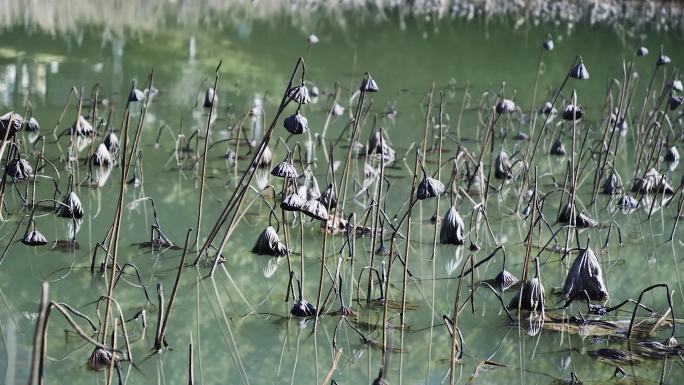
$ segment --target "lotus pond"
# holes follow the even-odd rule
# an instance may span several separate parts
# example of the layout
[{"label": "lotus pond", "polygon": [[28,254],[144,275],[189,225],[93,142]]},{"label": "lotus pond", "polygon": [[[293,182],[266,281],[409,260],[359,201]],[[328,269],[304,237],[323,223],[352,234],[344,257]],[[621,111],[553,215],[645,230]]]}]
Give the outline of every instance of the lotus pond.
[{"label": "lotus pond", "polygon": [[[0,231],[0,359],[3,383],[244,384],[442,384],[683,383],[684,371],[681,319],[684,297],[679,265],[683,262],[681,166],[677,168],[684,127],[678,67],[684,60],[681,33],[566,23],[521,24],[506,18],[444,19],[390,15],[382,19],[354,12],[302,19],[293,17],[253,18],[208,14],[192,25],[168,15],[166,22],[118,29],[97,18],[71,29],[47,29],[28,15],[25,24],[7,23],[0,33],[0,109],[1,117],[3,183]],[[110,19],[126,19],[130,10],[120,9]]]}]

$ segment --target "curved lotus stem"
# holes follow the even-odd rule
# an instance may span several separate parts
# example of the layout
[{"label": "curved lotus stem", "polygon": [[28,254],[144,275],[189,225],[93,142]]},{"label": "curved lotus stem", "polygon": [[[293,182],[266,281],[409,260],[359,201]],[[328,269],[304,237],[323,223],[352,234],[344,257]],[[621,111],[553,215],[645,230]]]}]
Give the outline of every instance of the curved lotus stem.
[{"label": "curved lotus stem", "polygon": [[[96,242],[96,246],[94,247],[93,252],[91,259],[91,263],[90,267],[91,273],[94,273],[95,267],[95,263],[97,256],[97,250],[101,248],[106,254],[105,260],[107,260],[108,259],[110,255],[108,251],[101,242]],[[100,270],[100,274],[104,273],[104,265],[103,263]]]},{"label": "curved lotus stem", "polygon": [[[94,345],[99,348],[112,352],[120,352],[119,350],[113,349],[106,345],[100,343],[96,341],[87,335],[78,325],[69,314],[69,311],[74,311],[69,307],[65,307],[64,304],[55,302],[50,302],[50,307],[54,308],[60,311],[66,319],[71,326],[75,329],[80,336],[90,343]],[[80,313],[74,312],[74,314],[78,315],[87,319],[89,323],[93,326],[92,321],[83,315],[80,315]]]},{"label": "curved lotus stem", "polygon": [[367,345],[373,343],[373,341],[362,333],[361,332],[356,326],[349,321],[348,317],[341,317],[352,329],[354,331],[359,335],[362,341],[362,343]]},{"label": "curved lotus stem", "polygon": [[59,303],[59,305],[73,314],[87,321],[94,332],[97,331],[97,328],[91,319],[86,315],[81,312],[80,312],[69,305],[65,303]]},{"label": "curved lotus stem", "polygon": [[[41,155],[40,158],[40,160],[51,166],[53,170],[56,174],[58,180],[62,178],[61,177],[59,171],[55,165],[47,159]],[[42,170],[43,167],[42,166],[36,169],[36,174],[41,170]],[[59,190],[58,187],[57,190]]]},{"label": "curved lotus stem", "polygon": [[370,275],[373,271],[375,273],[376,277],[380,283],[379,287],[380,287],[381,294],[380,298],[383,299],[384,297],[383,286],[382,284],[383,280],[379,272],[375,267],[371,266],[364,266],[359,274],[357,282],[360,282],[357,286],[357,302],[360,298],[360,284],[363,272],[367,269],[371,271]]},{"label": "curved lotus stem", "polygon": [[[576,299],[580,298],[586,301],[587,308],[590,313],[591,311],[591,300],[586,290],[582,290],[575,293],[565,302],[563,306],[556,308],[546,310],[562,310],[568,308]],[[606,313],[609,311],[605,307]],[[627,302],[626,300],[623,304]]]},{"label": "curved lotus stem", "polygon": [[260,192],[255,189],[250,185],[250,189],[256,193],[258,198],[259,198],[268,206],[270,211],[269,214],[269,226],[272,226],[272,218],[276,218],[275,219],[277,223],[276,232],[279,232],[280,222],[275,211],[275,207],[269,203],[266,199],[262,194],[262,192],[270,189],[272,191],[274,202],[276,199],[276,195],[277,193],[273,185],[268,185]]},{"label": "curved lotus stem", "polygon": [[467,275],[471,273],[477,268],[495,256],[499,250],[503,250],[503,263],[505,268],[505,262],[506,254],[505,249],[503,245],[500,245],[489,255],[461,274],[461,277],[465,277]]},{"label": "curved lotus stem", "polygon": [[4,145],[9,145],[16,151],[17,157],[21,158],[20,157],[20,149],[19,145],[9,138],[5,141],[0,140],[3,144],[3,152],[4,150]]},{"label": "curved lotus stem", "polygon": [[[125,325],[125,319],[121,308],[119,303],[115,299],[110,297],[106,295],[102,295],[97,301],[96,308],[96,312],[98,319],[102,324],[102,321],[100,316],[99,309],[100,303],[104,300],[106,300],[108,304],[112,302],[114,303],[116,307],[119,314],[119,318],[124,336],[125,344],[126,342],[127,357],[128,361],[133,362],[133,358],[129,340]],[[106,332],[106,328],[102,328],[102,332]]]},{"label": "curved lotus stem", "polygon": [[30,143],[34,151],[39,143],[45,143],[46,141],[46,136],[44,135],[39,135],[35,137],[35,138],[32,142],[28,142]]},{"label": "curved lotus stem", "polygon": [[[152,232],[150,236],[153,237],[154,235],[154,231],[157,231],[159,237],[171,246],[173,246],[173,242],[169,239],[161,229],[161,226],[158,220],[157,212],[155,204],[153,198],[148,196],[147,196],[136,199],[130,203],[129,202],[129,206],[133,204],[141,201],[145,201],[150,200],[153,210],[153,215],[154,223],[152,226]],[[153,243],[153,239],[151,239],[151,243]]]},{"label": "curved lotus stem", "polygon": [[[449,333],[452,338],[454,335],[454,323],[450,316],[443,314],[442,318],[447,329]],[[455,330],[459,338],[459,353],[457,359],[461,359],[463,355],[463,350],[464,342],[462,333],[460,328],[456,327]]]},{"label": "curved lotus stem", "polygon": [[24,196],[15,183],[11,184],[19,196],[25,206],[29,206],[28,197],[29,196]]},{"label": "curved lotus stem", "polygon": [[567,229],[572,227],[572,225],[564,225],[555,231],[547,242],[544,246],[540,247],[537,255],[536,258],[539,258],[543,252],[544,252],[551,242],[551,241],[555,240],[557,245],[558,243],[559,245],[558,239],[557,241],[556,237],[562,230]]},{"label": "curved lotus stem", "polygon": [[363,215],[362,227],[365,227],[368,222],[369,217],[373,207],[378,206],[378,204],[373,200],[369,203],[371,204],[367,207],[362,215]]},{"label": "curved lotus stem", "polygon": [[76,96],[78,95],[78,91],[75,86],[72,86],[67,97],[67,101],[66,102],[63,110],[59,117],[57,122],[52,132],[53,138],[57,141],[62,135],[57,136],[56,133],[63,118],[68,108],[71,103],[72,97]]},{"label": "curved lotus stem", "polygon": [[676,329],[676,320],[673,307],[669,286],[662,283],[649,286],[641,292],[636,302],[631,318],[628,330],[626,335],[629,340],[633,329],[633,325],[636,317],[636,312],[641,302],[643,295],[647,292],[656,288],[661,287],[665,288],[666,290],[667,299],[671,314],[672,320],[672,331],[671,338],[674,338],[675,333]]},{"label": "curved lotus stem", "polygon": [[[384,218],[383,223],[389,225],[393,233],[397,233],[396,234],[399,238],[403,239],[405,238],[403,235],[399,234],[399,229],[397,226],[393,225],[391,221],[383,208],[379,208],[380,212],[380,213],[383,217]],[[383,201],[383,205],[386,204],[386,199],[384,203]]]},{"label": "curved lotus stem", "polygon": [[302,300],[303,298],[303,290],[301,281],[294,275],[294,271],[291,271],[291,279],[293,276],[297,284],[298,292],[298,300]]},{"label": "curved lotus stem", "polygon": [[34,205],[30,215],[29,216],[29,222],[27,225],[27,227],[25,233],[28,233],[31,229],[35,230],[35,223],[34,216],[36,208],[36,205]]},{"label": "curved lotus stem", "polygon": [[22,217],[18,224],[17,225],[4,251],[0,256],[0,265],[1,265],[9,250],[11,245],[14,241],[14,239],[15,239],[19,229],[23,223],[25,217]]},{"label": "curved lotus stem", "polygon": [[[279,136],[275,148],[274,146],[274,151],[276,151],[279,143],[282,143],[285,148],[288,155],[287,154],[286,159],[291,156],[292,152],[286,142],[283,138]],[[288,140],[291,137],[295,136],[291,134],[288,136]],[[299,142],[298,142],[294,145],[296,146]]]},{"label": "curved lotus stem", "polygon": [[284,302],[288,303],[290,296],[291,293],[294,301],[295,300],[296,300],[294,292],[292,285],[292,282],[294,278],[294,274],[295,274],[293,270],[289,270],[289,277],[287,287],[286,294]]},{"label": "curved lotus stem", "polygon": [[605,242],[603,246],[604,248],[608,247],[608,245],[612,229],[614,226],[617,230],[618,241],[619,245],[623,245],[621,229],[619,225],[615,220],[611,220],[609,224],[609,226]]},{"label": "curved lotus stem", "polygon": [[486,286],[493,292],[499,301],[502,307],[506,313],[512,323],[515,324],[516,320],[513,318],[508,309],[505,305],[501,296],[488,282],[482,282],[480,283]]},{"label": "curved lotus stem", "polygon": [[611,312],[617,310],[621,308],[626,304],[631,302],[632,303],[637,304],[637,306],[642,308],[649,312],[654,313],[655,313],[655,310],[636,301],[635,300],[630,298],[631,299],[627,299],[616,305],[608,308],[606,308],[606,313]]},{"label": "curved lotus stem", "polygon": [[191,149],[190,146],[190,144],[193,139],[193,138],[197,137],[196,142],[196,151],[199,145],[199,129],[196,129],[186,140],[186,144],[185,149],[187,153],[189,153]]},{"label": "curved lotus stem", "polygon": [[[168,128],[167,129],[173,138],[174,137],[173,132],[172,132],[170,127],[165,123],[159,127],[157,135],[155,141],[155,146],[158,146],[164,128]],[[218,142],[222,142],[226,140],[222,140]]]},{"label": "curved lotus stem", "polygon": [[[139,179],[141,185],[144,181],[144,175],[142,166],[140,164],[142,161],[142,151],[138,151],[136,155],[135,161],[133,169],[133,177],[125,182],[132,184],[136,184],[138,179]],[[138,178],[138,171],[140,174],[140,178]]]},{"label": "curved lotus stem", "polygon": [[[126,263],[118,269],[119,272],[115,280],[115,286],[124,273],[125,267],[129,267],[133,269],[137,278],[138,282],[144,293],[147,303],[151,303],[146,287],[143,282],[139,271],[137,267],[130,263]],[[106,259],[105,262],[106,264]]]},{"label": "curved lotus stem", "polygon": [[129,206],[141,201],[145,201],[149,200],[151,203],[153,210],[153,216],[155,224],[158,228],[160,227],[158,219],[156,207],[153,198],[149,196],[145,196],[137,199],[129,203]]}]

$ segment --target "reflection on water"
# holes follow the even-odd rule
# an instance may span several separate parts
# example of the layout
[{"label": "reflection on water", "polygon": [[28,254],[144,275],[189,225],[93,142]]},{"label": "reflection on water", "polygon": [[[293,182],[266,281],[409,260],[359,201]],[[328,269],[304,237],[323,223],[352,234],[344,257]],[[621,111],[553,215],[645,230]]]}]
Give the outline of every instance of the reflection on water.
[{"label": "reflection on water", "polygon": [[[152,69],[158,94],[152,99],[129,174],[119,257],[125,267],[114,295],[122,308],[137,367],[123,364],[123,378],[132,383],[175,383],[187,379],[187,345],[193,339],[196,383],[217,384],[228,378],[242,384],[321,383],[334,360],[333,340],[342,350],[333,378],[339,383],[372,383],[381,365],[390,383],[442,383],[448,381],[452,340],[441,316],[452,312],[458,286],[457,277],[473,255],[477,262],[505,244],[505,270],[521,274],[529,223],[517,214],[520,185],[504,179],[489,191],[487,223],[479,214],[477,202],[487,189],[482,168],[469,186],[473,201],[463,195],[442,198],[438,214],[433,201],[415,206],[409,264],[408,326],[402,334],[398,325],[402,262],[397,259],[388,279],[388,252],[375,254],[374,270],[368,268],[372,247],[369,236],[346,238],[343,226],[326,240],[329,252],[326,270],[319,264],[323,241],[320,222],[274,210],[281,222],[277,233],[285,243],[284,225],[288,223],[290,255],[273,257],[251,254],[257,235],[269,224],[271,210],[254,191],[280,195],[281,180],[270,175],[270,167],[257,170],[244,206],[244,217],[224,249],[214,278],[205,278],[218,253],[214,248],[199,269],[185,268],[166,336],[173,350],[151,355],[159,308],[154,289],[161,282],[168,301],[187,229],[196,226],[202,155],[209,109],[202,106],[219,60],[223,60],[210,136],[200,240],[208,235],[273,116],[294,61],[302,54],[306,60],[308,86],[319,88],[319,96],[301,110],[309,118],[310,134],[289,138],[280,121],[270,147],[274,165],[294,150],[302,198],[312,199],[342,172],[347,137],[361,75],[369,70],[382,88],[373,96],[358,144],[346,206],[360,226],[372,227],[368,209],[376,197],[381,159],[362,150],[373,139],[388,163],[383,175],[388,179],[384,247],[389,250],[392,224],[406,210],[416,149],[421,140],[430,85],[444,93],[444,160],[455,155],[460,145],[478,152],[485,135],[483,124],[504,80],[506,93],[522,111],[497,123],[495,147],[517,155],[530,143],[512,135],[527,132],[538,106],[551,97],[578,53],[591,70],[591,81],[573,84],[586,115],[580,131],[599,135],[609,79],[622,79],[621,60],[631,60],[636,44],[648,46],[653,54],[636,62],[637,98],[643,94],[661,43],[675,64],[682,62],[681,37],[651,30],[641,42],[630,32],[578,23],[509,25],[508,19],[485,23],[474,15],[472,21],[388,16],[384,23],[369,15],[340,19],[336,1],[320,18],[284,20],[267,13],[294,9],[290,2],[232,2],[152,1],[130,6],[125,2],[7,2],[0,48],[0,108],[24,114],[28,104],[45,137],[29,149],[37,134],[21,133],[19,146],[32,162],[44,143],[46,161],[39,172],[59,178],[59,192],[47,178],[38,178],[36,197],[58,199],[73,189],[81,200],[84,218],[53,220],[52,209],[46,209],[37,220],[50,248],[23,248],[12,236],[25,204],[13,189],[4,198],[6,221],[0,224],[0,246],[11,246],[0,264],[0,319],[5,385],[27,382],[40,281],[51,280],[50,298],[70,304],[97,323],[96,297],[107,294],[107,276],[96,272],[112,265],[100,246],[109,242],[122,168],[92,166],[91,158],[108,132],[119,132],[132,80],[142,90]],[[623,334],[611,335],[580,305],[552,314],[559,319],[533,318],[516,327],[502,308],[516,290],[507,289],[499,300],[487,286],[480,286],[457,322],[464,339],[464,356],[456,368],[459,383],[546,383],[577,378],[590,382],[612,382],[617,368],[597,362],[599,348],[626,349]],[[591,207],[589,190],[578,193],[587,215],[600,221],[598,228],[579,232],[582,243],[591,237],[615,302],[637,297],[644,286],[662,282],[681,288],[677,266],[682,245],[664,242],[673,225],[675,201],[645,195],[636,208],[623,208],[606,196]],[[82,367],[92,351],[65,321],[51,317],[46,375],[53,383],[66,378],[76,385],[105,380]],[[570,153],[572,129],[559,118],[552,123],[553,135],[543,141],[538,164],[540,189],[549,192],[562,186],[569,157],[546,156],[554,138],[562,138]],[[301,292],[313,303],[321,274],[334,307],[350,307],[359,317],[326,316],[312,335],[313,321],[289,318],[290,308]],[[542,248],[549,235],[544,228],[530,247],[541,255],[548,307],[560,307],[563,302],[553,289],[562,283],[572,255],[561,260],[559,243]],[[438,245],[433,258],[434,222],[453,204],[466,223],[465,246]],[[634,122],[630,122],[613,165],[626,182],[634,166]],[[464,281],[462,301],[478,281],[497,277],[503,262],[499,254],[479,268],[472,282]],[[621,366],[627,379],[659,380],[663,360],[647,365]],[[555,50],[543,54],[538,96],[532,103],[542,41],[549,32],[556,38]],[[388,303],[390,355],[381,355],[383,303]],[[435,16],[466,12],[465,2],[436,2]],[[682,380],[679,364],[667,360],[665,369],[671,384]],[[75,122],[94,127],[100,135],[68,135]],[[131,131],[138,127],[144,101],[131,104]],[[667,304],[663,296],[652,295],[646,302],[661,315]],[[547,218],[555,218],[559,202],[556,192],[545,207]],[[464,161],[451,159],[442,166],[442,181]],[[629,312],[620,310],[609,316],[624,331]],[[435,172],[437,150],[428,152],[427,173]],[[516,5],[488,2],[511,14],[518,13]],[[672,133],[681,131],[681,116],[672,114]],[[374,302],[363,301],[369,274]],[[338,266],[340,289],[329,293]],[[674,292],[675,310],[682,307],[682,292]],[[670,330],[666,326],[652,337],[663,341]],[[428,133],[428,145],[439,142],[436,129]],[[570,91],[561,94],[559,107],[570,103]],[[313,31],[321,40],[314,46],[306,41]],[[582,311],[587,323],[568,319]],[[679,172],[673,165],[668,180],[678,180]],[[434,108],[429,127],[439,128]],[[334,101],[344,110],[328,115]],[[350,7],[366,7],[366,2],[344,2]],[[510,172],[519,176],[524,169],[519,163]],[[616,223],[624,246],[615,241]],[[417,13],[430,2],[415,2]],[[190,243],[190,261],[199,246]],[[354,242],[353,261],[346,246]]]},{"label": "reflection on water", "polygon": [[1,28],[21,26],[28,29],[37,28],[52,34],[73,33],[79,43],[84,37],[84,28],[95,25],[103,27],[103,38],[131,31],[137,33],[154,31],[166,27],[177,25],[188,27],[202,25],[217,26],[228,20],[235,25],[240,36],[248,36],[254,29],[253,21],[277,18],[287,15],[301,23],[316,24],[321,18],[338,19],[337,23],[346,24],[341,15],[350,12],[368,12],[357,17],[379,20],[385,19],[394,14],[440,19],[445,18],[456,18],[470,20],[481,18],[513,18],[516,27],[528,24],[537,25],[544,22],[564,23],[571,28],[578,22],[611,25],[617,28],[646,26],[660,30],[677,29],[681,27],[683,11],[677,2],[651,0],[641,1],[604,0],[600,2],[559,0],[538,0],[513,2],[505,0],[450,0],[434,1],[420,0],[407,3],[396,0],[258,0],[199,1],[195,0],[151,0],[143,3],[133,0],[68,0],[64,2],[45,0],[24,1],[20,0],[5,0],[0,24]]}]

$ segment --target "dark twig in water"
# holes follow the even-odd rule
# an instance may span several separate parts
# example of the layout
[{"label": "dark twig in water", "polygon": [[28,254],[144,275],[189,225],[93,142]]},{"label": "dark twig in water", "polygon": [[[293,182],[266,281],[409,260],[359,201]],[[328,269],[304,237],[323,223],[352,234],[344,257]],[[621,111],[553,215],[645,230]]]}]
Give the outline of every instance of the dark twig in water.
[{"label": "dark twig in water", "polygon": [[218,87],[219,75],[219,70],[223,60],[221,60],[215,70],[214,91],[211,100],[211,106],[209,110],[205,131],[204,149],[202,155],[200,180],[198,204],[198,211],[196,229],[197,227],[195,244],[198,248],[200,238],[202,214],[203,210],[204,188],[206,176],[206,165],[208,153],[208,148],[213,114],[216,109],[216,95]]},{"label": "dark twig in water", "polygon": [[[160,350],[164,346],[168,346],[165,334],[170,314],[180,283],[182,270],[185,265],[185,260],[188,250],[188,246],[189,239],[192,229],[189,229],[187,232],[182,255],[177,271],[177,273],[167,307],[160,327],[155,340],[155,349]],[[162,313],[161,306],[160,307],[160,313]]]},{"label": "dark twig in water", "polygon": [[627,333],[627,339],[631,337],[635,319],[636,317],[636,313],[641,303],[642,298],[645,293],[656,288],[663,287],[666,291],[666,295],[672,319],[672,328],[671,339],[675,339],[674,338],[676,330],[676,323],[677,323],[674,312],[670,290],[668,284],[656,284],[648,287],[642,290],[636,302],[631,318],[629,326]]},{"label": "dark twig in water", "polygon": [[[291,90],[294,78],[301,67],[302,79],[304,78],[305,69],[303,61],[300,57],[294,68],[278,109],[271,124],[265,134],[254,155],[250,164],[243,174],[237,186],[208,235],[193,264],[197,265],[203,254],[208,250],[221,228],[229,218],[231,213],[233,213],[232,219],[223,237],[221,244],[218,248],[217,256],[220,255],[232,232],[233,224],[236,218],[236,214],[239,210],[243,199],[248,188],[255,174],[257,166],[260,162],[265,152],[277,122],[280,116],[290,101],[288,95]],[[218,264],[219,258],[215,258],[210,274],[212,275]]]}]

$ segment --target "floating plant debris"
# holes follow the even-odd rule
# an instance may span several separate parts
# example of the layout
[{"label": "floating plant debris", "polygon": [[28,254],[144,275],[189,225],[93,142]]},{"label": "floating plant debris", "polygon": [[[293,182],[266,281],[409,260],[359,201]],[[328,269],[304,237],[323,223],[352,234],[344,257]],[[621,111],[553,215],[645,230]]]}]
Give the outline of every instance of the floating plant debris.
[{"label": "floating plant debris", "polygon": [[62,204],[58,205],[57,211],[57,215],[61,217],[68,218],[72,218],[79,219],[83,218],[84,213],[81,202],[75,192],[71,191],[62,199]]},{"label": "floating plant debris", "polygon": [[46,245],[48,242],[46,237],[40,232],[34,228],[30,231],[26,233],[23,237],[21,241],[24,244],[28,246],[39,246]]},{"label": "floating plant debris", "polygon": [[203,105],[204,108],[211,108],[213,104],[218,102],[218,98],[215,93],[215,91],[213,87],[209,87],[204,94]]},{"label": "floating plant debris", "polygon": [[573,121],[582,119],[584,115],[583,111],[578,106],[571,104],[567,106],[566,107],[562,116],[564,120]]},{"label": "floating plant debris", "polygon": [[684,103],[684,96],[680,95],[674,95],[670,97],[669,102],[669,106],[670,110],[674,110],[676,109]]},{"label": "floating plant debris", "polygon": [[40,130],[40,125],[38,121],[37,121],[35,117],[31,116],[26,123],[25,129],[29,132],[39,132]]},{"label": "floating plant debris", "polygon": [[511,273],[506,270],[503,270],[494,278],[494,282],[502,288],[502,290],[506,290],[510,288],[519,282],[519,279]]},{"label": "floating plant debris", "polygon": [[607,348],[603,348],[598,350],[590,352],[588,353],[593,357],[608,364],[617,365],[636,365],[643,361],[641,359],[632,353],[625,351],[615,349]]},{"label": "floating plant debris", "polygon": [[112,165],[113,163],[112,157],[107,147],[104,143],[100,143],[92,157],[92,162],[94,166],[108,167]]},{"label": "floating plant debris", "polygon": [[581,293],[586,292],[588,296],[591,300],[606,300],[608,297],[608,292],[603,279],[603,275],[600,263],[593,250],[587,247],[581,250],[576,258],[567,274],[563,288],[564,295],[569,298],[575,298]]},{"label": "floating plant debris", "polygon": [[118,154],[119,150],[119,142],[118,138],[115,133],[111,132],[105,136],[103,142],[110,154]]},{"label": "floating plant debris", "polygon": [[441,224],[440,233],[440,243],[445,244],[460,245],[464,245],[464,232],[465,224],[455,207],[451,206],[447,212]]},{"label": "floating plant debris", "polygon": [[621,187],[621,182],[619,176],[615,173],[611,173],[605,180],[603,184],[602,191],[603,195],[604,194],[612,195],[618,192]]},{"label": "floating plant debris", "polygon": [[570,71],[570,76],[575,79],[581,80],[585,80],[589,79],[589,73],[586,66],[585,65],[582,58],[580,56],[579,61],[579,62],[572,67]]},{"label": "floating plant debris", "polygon": [[495,108],[496,112],[499,114],[510,114],[515,112],[517,108],[516,104],[511,100],[507,99],[501,99],[497,104]]},{"label": "floating plant debris", "polygon": [[628,195],[621,195],[617,202],[618,207],[629,210],[637,209],[639,205],[637,200],[633,197]]},{"label": "floating plant debris", "polygon": [[256,254],[274,256],[282,256],[287,253],[286,246],[280,242],[280,239],[276,231],[272,226],[267,226],[259,235],[251,251]]},{"label": "floating plant debris", "polygon": [[535,311],[533,310],[544,311],[544,288],[539,278],[536,277],[529,280],[523,284],[521,289],[509,303],[509,308],[518,308],[519,305],[522,310]]},{"label": "floating plant debris", "polygon": [[87,362],[88,368],[93,371],[102,371],[111,367],[113,358],[116,361],[116,356],[111,352],[102,348],[97,347],[93,352]]},{"label": "floating plant debris", "polygon": [[291,115],[284,120],[284,126],[289,133],[296,135],[305,133],[309,130],[309,126],[307,118],[302,115],[298,112],[294,113],[296,114]]},{"label": "floating plant debris", "polygon": [[21,115],[18,114],[13,111],[11,111],[1,116],[0,117],[0,138],[4,138],[6,136],[11,137],[15,133],[20,130],[24,120]]},{"label": "floating plant debris", "polygon": [[540,115],[541,114],[548,115],[554,115],[558,112],[557,111],[551,102],[548,101],[544,103],[544,104],[539,110]]},{"label": "floating plant debris", "polygon": [[371,76],[370,74],[366,74],[364,78],[360,87],[360,91],[371,92],[371,93],[380,91],[379,90],[379,88],[376,82]]},{"label": "floating plant debris", "polygon": [[671,63],[671,59],[669,56],[662,54],[658,57],[656,64],[658,66],[663,66]]},{"label": "floating plant debris", "polygon": [[73,126],[71,127],[70,132],[72,135],[75,134],[79,136],[83,136],[87,137],[92,136],[96,133],[91,123],[83,116],[79,116]]},{"label": "floating plant debris", "polygon": [[309,95],[309,91],[306,85],[301,84],[303,85],[295,86],[289,90],[288,96],[291,100],[299,104],[308,104],[312,102]]},{"label": "floating plant debris", "polygon": [[574,210],[570,202],[561,208],[558,218],[558,222],[563,223],[567,223],[575,225],[579,228],[590,228],[598,226],[598,222],[594,220],[587,215],[581,212],[577,212],[577,209],[575,208],[576,213],[573,219],[572,212]]},{"label": "floating plant debris", "polygon": [[337,208],[338,202],[332,183],[331,182],[321,194],[318,199],[318,200],[326,209],[330,208],[334,209]]},{"label": "floating plant debris", "polygon": [[495,173],[495,177],[499,179],[510,179],[512,176],[511,162],[509,157],[507,153],[502,149],[497,156],[495,160],[495,167],[494,165]]},{"label": "floating plant debris", "polygon": [[666,151],[664,158],[666,162],[678,162],[680,158],[680,156],[676,146],[670,146]]},{"label": "floating plant debris", "polygon": [[145,93],[141,90],[136,88],[136,82],[134,81],[131,89],[128,96],[128,101],[131,102],[139,102],[145,99]]},{"label": "floating plant debris", "polygon": [[661,175],[658,171],[652,168],[645,173],[643,177],[636,178],[632,187],[631,191],[641,193],[641,194],[658,193],[670,194],[674,193],[674,189],[668,184],[666,175]]},{"label": "floating plant debris", "polygon": [[33,176],[33,169],[29,162],[24,159],[20,158],[15,158],[10,161],[5,168],[6,174],[10,176],[14,182],[18,181],[22,181],[27,179]]},{"label": "floating plant debris", "polygon": [[[48,0],[8,0],[0,65],[1,132],[0,237],[4,241],[0,267],[4,282],[0,320],[10,358],[29,358],[14,382],[42,383],[63,371],[76,383],[152,378],[213,382],[234,374],[244,383],[285,377],[299,383],[412,383],[509,383],[514,370],[488,370],[511,365],[524,368],[526,383],[599,383],[622,380],[593,374],[602,362],[626,368],[623,381],[680,383],[676,368],[684,351],[679,341],[677,262],[682,248],[684,201],[679,149],[684,138],[683,92],[676,32],[684,29],[679,3],[654,4],[552,0],[535,10],[503,0],[442,2],[440,7],[382,0],[370,8],[371,13],[402,15],[369,22],[363,2],[338,1],[332,17],[322,17],[330,5],[280,0],[259,3],[258,15],[238,4],[204,3],[198,14],[192,1],[153,6],[105,7],[82,29],[84,7],[73,7],[46,35],[40,10],[51,14]],[[163,365],[149,365],[173,349],[173,366],[187,358],[187,380]],[[223,364],[193,366],[195,358],[208,356]],[[645,62],[646,44],[664,47]],[[263,19],[274,8],[295,16]],[[460,36],[458,50],[448,49],[453,36]],[[382,91],[368,70],[385,79]],[[41,281],[45,283],[40,299],[32,297]],[[668,296],[643,295],[654,287]],[[104,373],[74,372],[84,366]],[[254,366],[254,357],[274,361]],[[174,242],[186,231],[184,247]],[[604,31],[605,17],[616,30]],[[97,18],[106,18],[103,35]],[[505,365],[484,359],[493,355]]]},{"label": "floating plant debris", "polygon": [[384,137],[380,130],[379,130],[372,133],[369,139],[368,144],[366,151],[368,155],[373,155],[378,157],[382,156],[387,165],[388,165],[394,161],[396,156],[395,151],[387,141]]},{"label": "floating plant debris", "polygon": [[438,180],[428,176],[424,176],[417,188],[416,196],[418,200],[422,200],[439,196],[444,193],[445,187],[443,183]]},{"label": "floating plant debris", "polygon": [[294,179],[298,176],[296,169],[292,163],[291,154],[287,155],[286,159],[276,165],[271,171],[271,175],[281,178],[285,178]]},{"label": "floating plant debris", "polygon": [[281,208],[287,211],[293,211],[295,212],[300,210],[302,206],[306,201],[300,197],[297,193],[292,193],[287,196],[283,200],[280,205]]},{"label": "floating plant debris", "polygon": [[289,312],[294,316],[299,317],[311,317],[316,316],[317,310],[315,306],[304,299],[301,299],[295,303]]},{"label": "floating plant debris", "polygon": [[553,143],[549,152],[552,155],[559,156],[563,156],[566,154],[566,150],[564,145],[558,137]]},{"label": "floating plant debris", "polygon": [[576,216],[575,221],[575,225],[579,228],[590,228],[595,227],[599,225],[598,221],[595,220],[585,214],[580,212]]},{"label": "floating plant debris", "polygon": [[300,206],[300,211],[306,215],[314,219],[321,220],[328,220],[328,212],[326,207],[317,199],[309,199]]}]

